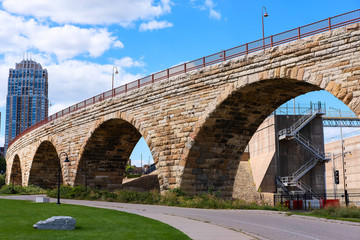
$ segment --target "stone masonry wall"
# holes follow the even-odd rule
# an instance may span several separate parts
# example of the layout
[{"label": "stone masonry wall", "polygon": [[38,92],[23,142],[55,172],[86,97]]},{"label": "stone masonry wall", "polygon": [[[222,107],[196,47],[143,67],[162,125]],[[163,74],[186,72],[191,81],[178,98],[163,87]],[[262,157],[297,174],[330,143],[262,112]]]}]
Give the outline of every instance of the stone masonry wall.
[{"label": "stone masonry wall", "polygon": [[[82,155],[92,147],[87,145],[95,131],[104,123],[112,119],[119,119],[132,125],[146,140],[159,170],[158,178],[161,191],[177,187],[181,187],[192,193],[204,192],[210,187],[222,191],[223,195],[231,198],[235,177],[241,156],[250,138],[264,119],[280,105],[290,99],[306,92],[325,89],[344,102],[358,115],[360,114],[359,84],[360,76],[360,37],[359,24],[345,27],[244,56],[167,79],[82,109],[58,119],[28,133],[19,139],[9,147],[6,157],[8,167],[6,181],[10,181],[12,165],[16,155],[20,158],[23,186],[28,184],[35,152],[43,141],[50,141],[58,153],[65,151],[69,154],[70,164],[62,164],[64,182],[73,186],[78,172]],[[102,160],[113,159],[117,151],[127,152],[131,150],[118,147],[110,152]]]}]

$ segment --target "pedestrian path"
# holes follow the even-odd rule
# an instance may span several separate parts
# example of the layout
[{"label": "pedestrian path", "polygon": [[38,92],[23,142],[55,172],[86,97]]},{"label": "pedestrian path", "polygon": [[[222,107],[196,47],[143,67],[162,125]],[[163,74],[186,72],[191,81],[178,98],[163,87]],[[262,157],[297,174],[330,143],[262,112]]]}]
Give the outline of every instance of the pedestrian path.
[{"label": "pedestrian path", "polygon": [[[196,220],[178,215],[173,211],[168,211],[176,207],[156,206],[150,205],[119,203],[95,201],[77,200],[61,199],[61,203],[87,206],[101,208],[111,209],[136,214],[160,221],[180,230],[194,240],[224,240],[228,239],[235,240],[244,240],[257,239],[245,233],[207,222]],[[0,198],[9,199],[27,200],[36,201],[34,200],[41,195],[15,195],[13,196],[0,196]],[[56,199],[51,199],[51,202],[56,202]]]}]

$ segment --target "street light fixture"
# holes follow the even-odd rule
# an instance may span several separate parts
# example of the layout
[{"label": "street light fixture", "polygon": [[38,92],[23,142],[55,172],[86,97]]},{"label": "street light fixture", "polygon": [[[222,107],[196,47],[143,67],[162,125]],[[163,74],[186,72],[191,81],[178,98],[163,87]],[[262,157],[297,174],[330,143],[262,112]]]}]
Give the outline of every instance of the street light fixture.
[{"label": "street light fixture", "polygon": [[[266,7],[263,6],[262,9],[262,28],[263,42],[263,46],[265,50],[265,46],[264,33],[264,17],[268,17],[269,15],[267,13]],[[265,14],[264,12],[265,9]]]},{"label": "street light fixture", "polygon": [[60,189],[61,173],[61,155],[64,154],[65,154],[66,157],[64,163],[68,163],[70,162],[68,158],[68,156],[66,152],[61,152],[59,155],[59,161],[58,176],[58,189],[57,204],[61,204],[60,201]]},{"label": "street light fixture", "polygon": [[114,75],[119,73],[117,67],[115,66],[113,66],[112,75],[112,92],[114,89]]},{"label": "street light fixture", "polygon": [[[341,122],[340,120],[340,127],[341,145],[341,154],[342,158],[343,174],[343,179],[344,191],[345,203],[347,207],[349,204],[348,194],[346,186],[345,168],[344,158],[345,152],[344,154],[343,138]],[[336,108],[331,107],[329,108],[339,112],[339,117],[341,120],[341,109],[338,109]]]}]

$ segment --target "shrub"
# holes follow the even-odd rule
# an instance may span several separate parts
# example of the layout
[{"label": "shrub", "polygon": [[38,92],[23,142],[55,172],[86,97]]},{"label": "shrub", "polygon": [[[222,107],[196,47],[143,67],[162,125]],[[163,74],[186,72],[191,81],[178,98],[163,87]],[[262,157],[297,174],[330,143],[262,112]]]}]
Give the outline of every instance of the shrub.
[{"label": "shrub", "polygon": [[4,184],[5,186],[5,175],[1,174],[0,175],[0,186],[1,188]]},{"label": "shrub", "polygon": [[170,192],[172,192],[176,193],[176,196],[188,196],[188,194],[180,188],[173,188],[175,189],[171,189]]},{"label": "shrub", "polygon": [[16,185],[15,186],[11,185],[3,185],[0,190],[0,194],[22,194],[26,195],[37,194],[44,194],[46,191],[43,189],[37,186],[33,185],[26,186]]},{"label": "shrub", "polygon": [[2,186],[0,190],[0,194],[12,194],[16,193],[12,185],[5,185],[3,186]]},{"label": "shrub", "polygon": [[[96,200],[111,201],[127,203],[154,204],[170,206],[188,207],[195,208],[232,209],[253,209],[276,210],[287,210],[282,207],[274,207],[266,205],[262,205],[260,206],[255,203],[248,203],[243,200],[225,200],[220,198],[221,193],[218,191],[215,192],[209,191],[203,194],[191,196],[179,188],[172,189],[161,195],[158,191],[142,192],[132,191],[128,190],[124,191],[117,191],[113,192],[105,190],[93,189],[88,188],[87,191],[84,186],[71,187],[69,186],[61,186],[60,191],[61,198],[83,199],[90,200]],[[47,196],[57,198],[57,189],[49,190],[48,189]]]},{"label": "shrub", "polygon": [[133,171],[135,167],[128,164],[127,164],[125,169],[125,173],[127,174],[133,172]]},{"label": "shrub", "polygon": [[0,172],[5,172],[6,170],[6,162],[5,158],[0,156]]},{"label": "shrub", "polygon": [[[86,198],[87,192],[85,186],[79,185],[81,186],[78,186],[74,187],[64,185],[60,186],[60,196],[61,198],[70,199],[77,198],[79,199]],[[49,190],[47,191],[47,195],[50,197],[56,198],[58,194],[58,188],[54,188],[56,189]]]},{"label": "shrub", "polygon": [[128,178],[137,178],[142,176],[142,174],[129,174],[125,176]]},{"label": "shrub", "polygon": [[360,208],[356,207],[327,207],[323,209],[314,210],[312,213],[313,215],[320,216],[328,217],[333,218],[351,218],[360,219]]}]

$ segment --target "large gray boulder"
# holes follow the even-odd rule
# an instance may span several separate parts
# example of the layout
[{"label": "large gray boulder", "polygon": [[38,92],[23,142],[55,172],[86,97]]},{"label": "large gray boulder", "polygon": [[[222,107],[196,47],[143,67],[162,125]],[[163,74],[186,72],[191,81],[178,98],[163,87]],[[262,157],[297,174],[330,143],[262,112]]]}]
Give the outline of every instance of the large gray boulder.
[{"label": "large gray boulder", "polygon": [[75,229],[76,220],[74,218],[67,216],[54,216],[50,218],[49,218],[44,221],[40,221],[33,225],[34,228],[37,229],[44,229],[63,230],[71,230]]}]

